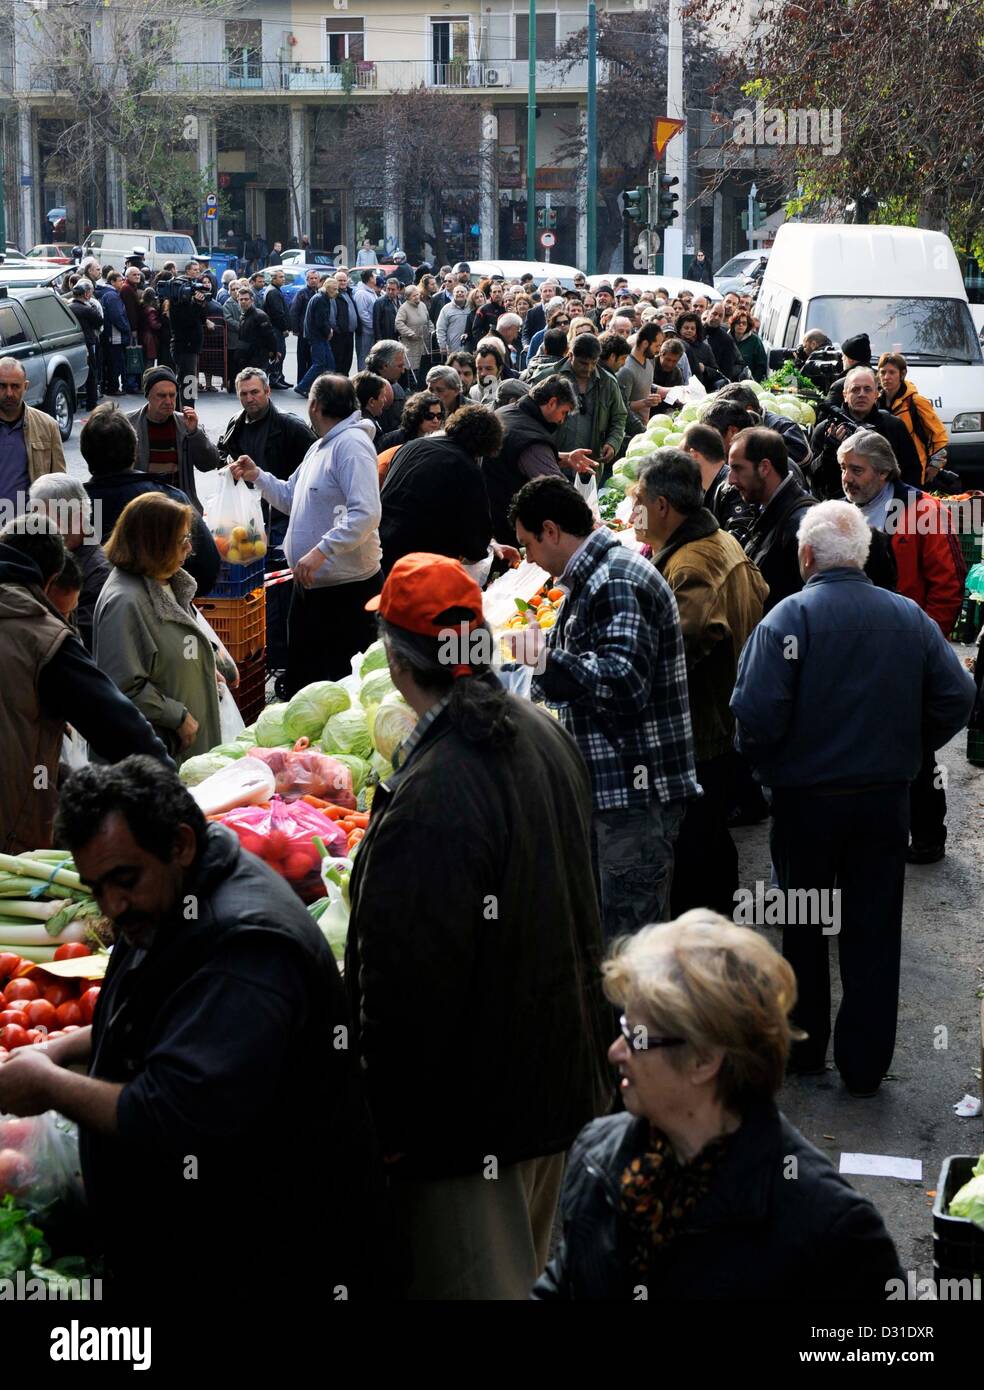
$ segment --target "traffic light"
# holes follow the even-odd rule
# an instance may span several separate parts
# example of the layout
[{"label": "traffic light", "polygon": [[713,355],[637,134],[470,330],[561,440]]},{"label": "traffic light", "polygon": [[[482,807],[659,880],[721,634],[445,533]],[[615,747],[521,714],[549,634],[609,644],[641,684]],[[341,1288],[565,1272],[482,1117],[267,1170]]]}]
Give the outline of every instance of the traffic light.
[{"label": "traffic light", "polygon": [[680,214],[675,206],[679,199],[679,194],[669,191],[679,184],[679,178],[661,173],[658,177],[658,185],[657,214],[656,225],[660,228],[669,227]]},{"label": "traffic light", "polygon": [[763,225],[767,217],[767,212],[765,202],[757,201],[752,204],[753,225],[753,229],[757,229]]},{"label": "traffic light", "polygon": [[624,217],[633,221],[640,227],[647,227],[649,223],[649,188],[644,186],[629,190],[623,192]]},{"label": "traffic light", "polygon": [[554,208],[547,208],[538,208],[536,212],[536,225],[538,229],[548,229],[552,230],[556,229],[557,223],[557,210]]}]

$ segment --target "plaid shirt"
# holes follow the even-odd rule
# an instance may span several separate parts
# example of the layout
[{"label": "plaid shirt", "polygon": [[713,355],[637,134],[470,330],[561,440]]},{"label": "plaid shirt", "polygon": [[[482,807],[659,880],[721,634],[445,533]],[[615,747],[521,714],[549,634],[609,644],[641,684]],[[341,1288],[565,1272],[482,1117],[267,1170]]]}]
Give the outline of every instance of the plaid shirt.
[{"label": "plaid shirt", "polygon": [[595,811],[646,806],[654,797],[664,803],[698,796],[683,639],[675,599],[657,569],[620,543],[606,528],[594,532],[565,571],[564,582],[570,589],[555,626],[547,632],[547,669],[533,680],[533,695],[557,709],[559,720],[577,742],[591,775]]}]

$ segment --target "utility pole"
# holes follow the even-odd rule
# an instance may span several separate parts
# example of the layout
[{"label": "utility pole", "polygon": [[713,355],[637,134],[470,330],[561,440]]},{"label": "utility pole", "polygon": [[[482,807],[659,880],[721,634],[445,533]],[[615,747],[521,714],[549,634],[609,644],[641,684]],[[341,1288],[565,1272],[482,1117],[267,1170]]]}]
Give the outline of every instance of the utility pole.
[{"label": "utility pole", "polygon": [[[663,265],[661,272],[670,277],[683,277],[683,250],[686,215],[687,164],[685,131],[680,138],[672,141],[667,148],[665,163],[666,174],[678,178],[681,195],[681,214],[679,227],[667,227],[662,234]],[[669,0],[667,47],[667,98],[666,115],[672,119],[685,120],[683,80],[683,30],[682,7],[685,0]]]},{"label": "utility pole", "polygon": [[754,230],[756,225],[755,214],[755,207],[758,190],[757,185],[753,182],[750,187],[748,196],[747,209],[747,240],[749,249],[752,248],[754,240]]},{"label": "utility pole", "polygon": [[527,156],[527,260],[532,261],[536,259],[536,53],[536,0],[530,0],[528,24],[528,99]]},{"label": "utility pole", "polygon": [[587,197],[586,220],[586,274],[594,274],[597,269],[597,203],[598,181],[597,120],[597,13],[595,0],[588,0],[588,53],[586,137],[587,149],[586,192]]}]

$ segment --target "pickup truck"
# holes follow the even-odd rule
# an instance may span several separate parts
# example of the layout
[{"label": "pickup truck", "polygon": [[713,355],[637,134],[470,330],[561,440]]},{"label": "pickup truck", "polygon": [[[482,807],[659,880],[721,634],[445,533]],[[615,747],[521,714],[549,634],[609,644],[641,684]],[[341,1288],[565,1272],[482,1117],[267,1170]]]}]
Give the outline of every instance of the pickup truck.
[{"label": "pickup truck", "polygon": [[71,436],[79,392],[84,388],[89,368],[84,336],[76,318],[54,290],[42,287],[16,288],[0,284],[0,356],[13,357],[21,363],[28,377],[26,404],[40,408],[55,419],[63,442]]}]

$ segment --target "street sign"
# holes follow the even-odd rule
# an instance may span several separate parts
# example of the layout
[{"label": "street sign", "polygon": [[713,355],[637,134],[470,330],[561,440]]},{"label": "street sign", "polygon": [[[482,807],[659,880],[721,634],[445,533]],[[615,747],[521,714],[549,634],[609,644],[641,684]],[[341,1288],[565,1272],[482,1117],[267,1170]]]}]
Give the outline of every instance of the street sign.
[{"label": "street sign", "polygon": [[205,221],[216,221],[218,214],[218,208],[213,206],[208,206],[205,210]]},{"label": "street sign", "polygon": [[555,246],[556,242],[556,237],[554,233],[550,231],[545,231],[539,236],[540,243],[545,249],[549,249]]},{"label": "street sign", "polygon": [[218,199],[216,193],[210,193],[206,196],[205,203],[207,208],[215,208],[218,204]]},{"label": "street sign", "polygon": [[657,117],[653,124],[652,145],[657,160],[661,160],[664,152],[669,141],[685,127],[685,121],[680,119],[673,119],[666,117]]}]

